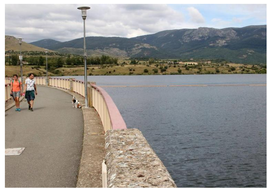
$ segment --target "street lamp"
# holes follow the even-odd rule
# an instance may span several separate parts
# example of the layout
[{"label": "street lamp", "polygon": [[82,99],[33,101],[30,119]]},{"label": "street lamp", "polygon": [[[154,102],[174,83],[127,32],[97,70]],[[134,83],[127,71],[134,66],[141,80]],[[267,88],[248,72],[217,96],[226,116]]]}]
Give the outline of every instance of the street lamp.
[{"label": "street lamp", "polygon": [[45,49],[46,57],[46,85],[48,86],[49,85],[48,82],[48,69],[47,56],[48,51],[49,50]]},{"label": "street lamp", "polygon": [[22,63],[21,47],[22,42],[22,38],[20,36],[18,39],[20,47],[20,54],[19,58],[20,62],[20,72],[21,76],[22,90],[23,92],[23,76]]},{"label": "street lamp", "polygon": [[85,97],[85,108],[88,108],[88,104],[87,89],[87,64],[86,60],[87,56],[86,51],[86,38],[85,40],[86,36],[85,26],[85,22],[87,15],[87,10],[91,8],[90,7],[84,6],[80,7],[77,8],[80,10],[81,10],[83,22],[84,30],[84,81]]}]

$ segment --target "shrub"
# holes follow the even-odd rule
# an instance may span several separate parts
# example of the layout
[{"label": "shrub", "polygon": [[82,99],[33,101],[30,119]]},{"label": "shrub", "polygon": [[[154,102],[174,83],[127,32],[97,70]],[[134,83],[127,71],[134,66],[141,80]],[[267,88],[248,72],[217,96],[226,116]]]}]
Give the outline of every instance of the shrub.
[{"label": "shrub", "polygon": [[149,72],[148,69],[144,69],[144,73],[148,73]]},{"label": "shrub", "polygon": [[153,69],[154,74],[158,73],[158,69]]},{"label": "shrub", "polygon": [[237,69],[235,67],[231,67],[230,69],[231,71],[235,71]]}]

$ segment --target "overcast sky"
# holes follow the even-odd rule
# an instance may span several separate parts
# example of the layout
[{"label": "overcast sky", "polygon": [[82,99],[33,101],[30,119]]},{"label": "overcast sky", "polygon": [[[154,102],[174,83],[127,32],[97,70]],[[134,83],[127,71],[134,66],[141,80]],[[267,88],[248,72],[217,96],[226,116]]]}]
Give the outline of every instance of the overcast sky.
[{"label": "overcast sky", "polygon": [[[93,4],[87,14],[86,26],[87,36],[102,36],[133,37],[148,34],[152,34],[164,30],[205,27],[223,28],[230,27],[241,27],[251,25],[266,25],[266,5],[216,5],[174,4],[170,5],[160,4],[121,4],[99,5]],[[79,5],[70,4],[66,5],[45,4],[47,5],[27,5],[5,4],[5,34],[17,37],[22,37],[25,42],[32,42],[43,39],[54,39],[60,41],[67,41],[83,37],[83,28],[81,14],[80,10],[76,10]]]}]

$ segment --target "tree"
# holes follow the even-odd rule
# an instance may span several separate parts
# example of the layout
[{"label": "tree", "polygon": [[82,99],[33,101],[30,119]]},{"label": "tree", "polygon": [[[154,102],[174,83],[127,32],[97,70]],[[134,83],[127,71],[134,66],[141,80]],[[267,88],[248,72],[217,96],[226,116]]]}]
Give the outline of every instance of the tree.
[{"label": "tree", "polygon": [[19,59],[17,55],[12,55],[11,58],[12,65],[15,65],[13,66],[18,65]]},{"label": "tree", "polygon": [[166,70],[166,68],[161,66],[160,69],[161,73],[165,72]]},{"label": "tree", "polygon": [[68,65],[71,65],[72,63],[70,56],[69,54],[66,60],[66,64]]},{"label": "tree", "polygon": [[178,69],[178,73],[181,74],[182,71],[179,67]]},{"label": "tree", "polygon": [[44,59],[41,55],[39,58],[39,66],[43,66],[44,64]]},{"label": "tree", "polygon": [[149,64],[151,64],[155,63],[155,60],[152,58],[149,59]]},{"label": "tree", "polygon": [[63,67],[63,63],[64,65],[62,58],[58,58],[57,61],[56,66],[57,68],[62,67]]},{"label": "tree", "polygon": [[102,55],[100,59],[100,63],[102,64],[106,64],[108,62],[109,58],[109,56]]},{"label": "tree", "polygon": [[133,65],[139,64],[137,63],[139,62],[134,59],[132,59],[130,63],[131,64],[135,64]]},{"label": "tree", "polygon": [[157,74],[158,73],[158,69],[153,69],[154,74]]},{"label": "tree", "polygon": [[231,67],[230,69],[231,71],[235,71],[237,69],[235,67]]}]

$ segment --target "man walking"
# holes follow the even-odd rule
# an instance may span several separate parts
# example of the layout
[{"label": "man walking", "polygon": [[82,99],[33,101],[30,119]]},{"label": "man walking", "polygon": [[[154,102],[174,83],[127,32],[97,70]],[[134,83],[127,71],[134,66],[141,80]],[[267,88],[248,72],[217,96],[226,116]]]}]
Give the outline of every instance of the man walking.
[{"label": "man walking", "polygon": [[35,96],[36,94],[37,96],[37,90],[34,78],[34,74],[32,73],[30,73],[28,78],[25,81],[25,86],[24,93],[26,90],[25,97],[27,99],[29,106],[29,110],[33,111],[33,107]]}]

